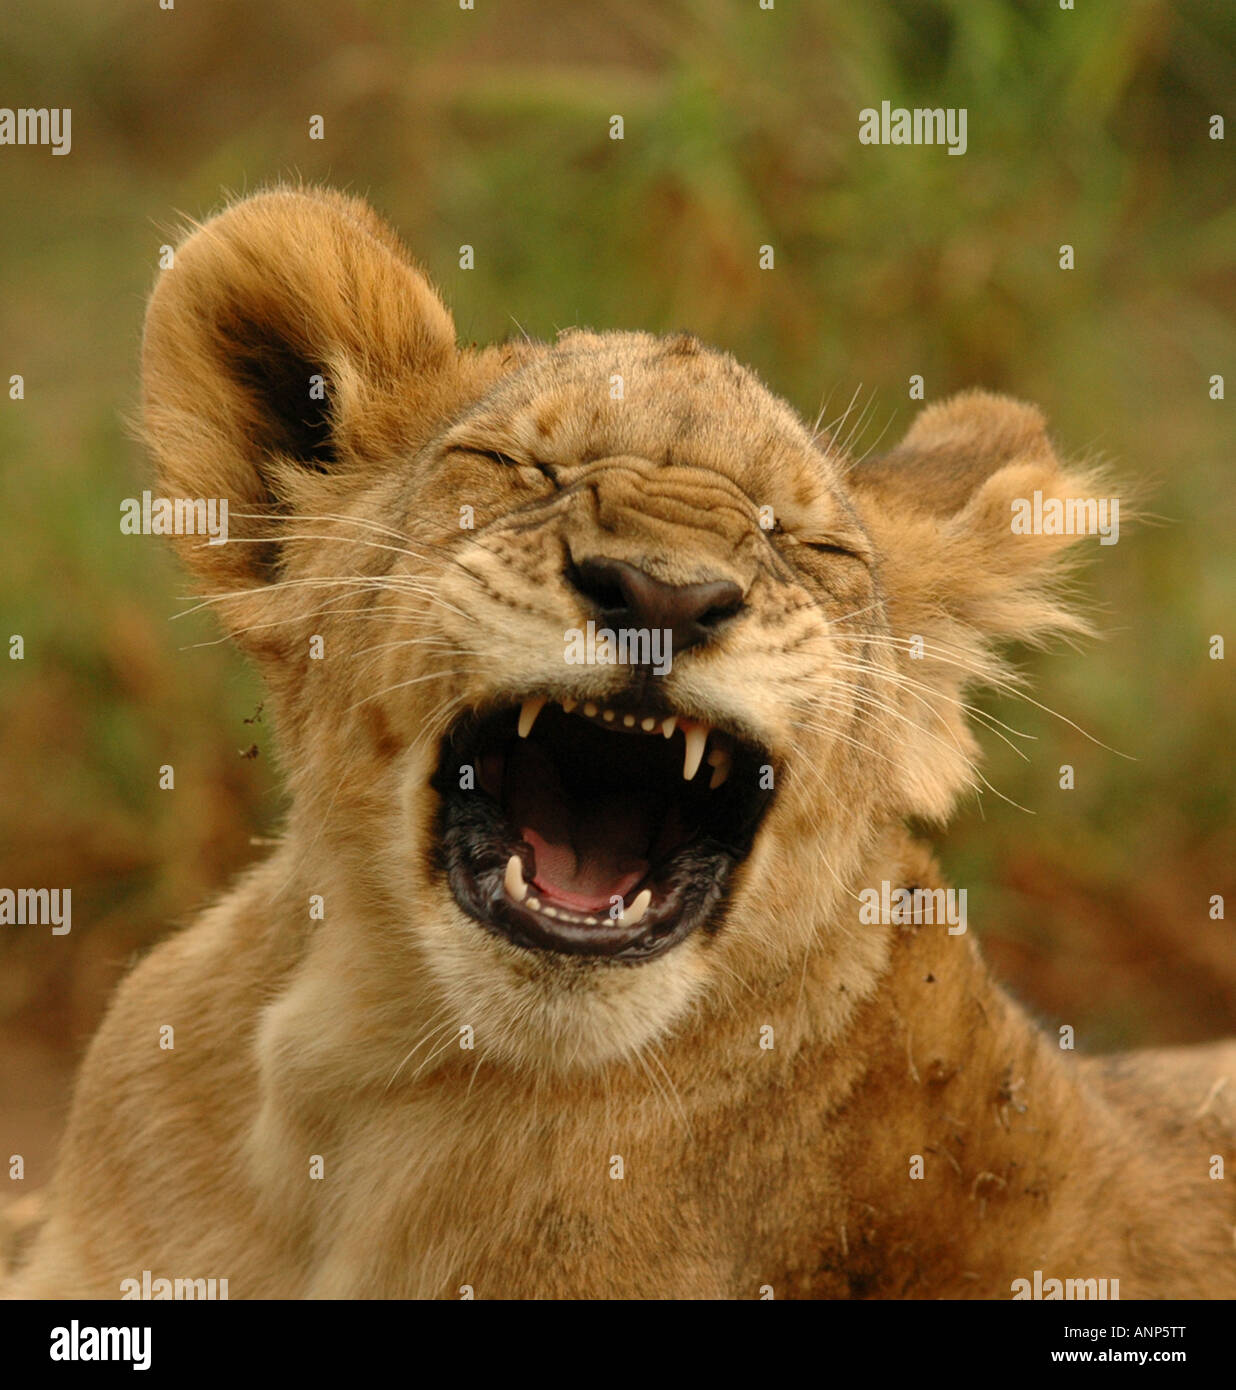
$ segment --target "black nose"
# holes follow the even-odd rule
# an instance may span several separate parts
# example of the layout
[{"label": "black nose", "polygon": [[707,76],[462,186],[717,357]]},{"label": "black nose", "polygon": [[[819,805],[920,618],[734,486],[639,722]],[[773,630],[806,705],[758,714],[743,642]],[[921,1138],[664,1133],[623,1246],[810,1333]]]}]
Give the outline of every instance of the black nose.
[{"label": "black nose", "polygon": [[579,592],[600,608],[605,618],[619,626],[669,630],[672,634],[672,650],[675,654],[709,640],[717,623],[735,614],[743,604],[743,592],[736,583],[723,580],[677,585],[663,582],[634,565],[604,556],[580,560],[568,568],[568,578]]}]

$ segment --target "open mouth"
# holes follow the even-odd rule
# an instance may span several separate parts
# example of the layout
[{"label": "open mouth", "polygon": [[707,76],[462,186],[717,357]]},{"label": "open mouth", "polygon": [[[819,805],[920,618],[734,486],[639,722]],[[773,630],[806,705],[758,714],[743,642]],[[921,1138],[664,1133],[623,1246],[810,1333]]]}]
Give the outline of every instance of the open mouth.
[{"label": "open mouth", "polygon": [[434,784],[441,796],[440,859],[458,903],[482,925],[523,948],[636,961],[662,953],[700,925],[716,919],[733,869],[746,857],[771,796],[763,771],[773,760],[757,744],[697,720],[662,711],[536,696],[484,717],[464,716],[444,739]]}]

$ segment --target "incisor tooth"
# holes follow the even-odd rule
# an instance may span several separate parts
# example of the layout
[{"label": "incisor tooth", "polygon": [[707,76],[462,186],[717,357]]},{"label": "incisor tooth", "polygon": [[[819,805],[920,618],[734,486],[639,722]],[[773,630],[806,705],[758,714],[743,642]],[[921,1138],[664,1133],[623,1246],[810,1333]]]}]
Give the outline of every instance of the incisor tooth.
[{"label": "incisor tooth", "polygon": [[518,855],[512,855],[507,864],[504,876],[504,888],[508,896],[515,902],[523,902],[528,893],[528,888],[523,876],[522,863]]},{"label": "incisor tooth", "polygon": [[631,714],[627,714],[623,716],[623,722],[624,726],[629,728],[634,726],[635,722],[635,716]]},{"label": "incisor tooth", "polygon": [[650,732],[656,727],[657,721],[654,717],[649,716],[642,719],[640,727],[645,732]]},{"label": "incisor tooth", "polygon": [[603,711],[602,717],[605,722],[612,722],[615,718],[615,712],[611,709],[607,709]]},{"label": "incisor tooth", "polygon": [[685,750],[683,774],[684,780],[691,781],[701,765],[706,748],[709,730],[708,725],[694,725],[684,730],[685,740]]},{"label": "incisor tooth", "polygon": [[650,905],[652,897],[651,889],[644,889],[638,894],[624,911],[621,920],[623,925],[631,926],[636,925],[643,919]]},{"label": "incisor tooth", "polygon": [[598,706],[593,702],[590,701],[585,703],[584,708],[584,714],[588,717],[593,717],[597,714]]},{"label": "incisor tooth", "polygon": [[671,738],[677,726],[678,716],[672,716],[667,718],[663,721],[662,728],[663,736],[667,739]]},{"label": "incisor tooth", "polygon": [[565,713],[570,713],[575,709],[578,703],[576,699],[572,698],[568,698],[561,701],[561,706]]},{"label": "incisor tooth", "polygon": [[517,732],[520,738],[526,738],[533,726],[541,710],[547,702],[547,696],[539,695],[525,700],[521,706]]}]

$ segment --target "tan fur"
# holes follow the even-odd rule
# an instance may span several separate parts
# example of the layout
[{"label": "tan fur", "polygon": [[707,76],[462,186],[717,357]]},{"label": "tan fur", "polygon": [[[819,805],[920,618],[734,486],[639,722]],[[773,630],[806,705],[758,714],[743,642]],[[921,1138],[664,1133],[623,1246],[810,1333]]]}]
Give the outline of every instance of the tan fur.
[{"label": "tan fur", "polygon": [[[932,861],[901,826],[908,816],[942,820],[976,779],[963,699],[969,685],[1007,679],[993,644],[1083,630],[1058,591],[1067,538],[1011,536],[1011,498],[1087,494],[1095,480],[1059,465],[1036,410],[977,392],[926,409],[887,457],[854,465],[730,358],[685,337],[570,332],[554,343],[459,351],[448,313],[388,230],[358,201],[283,188],[236,204],[188,237],[152,295],[144,349],[145,424],[164,496],[229,497],[235,544],[182,543],[185,560],[273,691],[293,799],[284,843],[196,922],[155,949],[124,982],[83,1066],[45,1225],[10,1294],[116,1297],[124,1277],[227,1277],[235,1296],[636,1297],[953,1297],[1008,1298],[1018,1277],[1118,1277],[1122,1298],[1236,1295],[1233,1184],[1208,1177],[1213,1153],[1233,1163],[1236,1053],[1231,1046],[1094,1060],[1059,1050],[990,979],[968,933],[860,924],[854,894],[865,885],[936,886]],[[539,688],[603,701],[628,677],[615,667],[563,667],[562,632],[582,617],[561,572],[564,545],[639,563],[669,582],[728,578],[745,591],[747,610],[720,643],[677,659],[664,687],[675,706],[752,729],[778,759],[779,791],[719,925],[636,967],[521,951],[483,931],[457,907],[431,854],[436,796],[428,784],[442,733],[462,710],[498,707]],[[317,371],[328,381],[329,415],[314,420],[306,382]],[[325,922],[309,921],[309,895],[324,895]],[[160,1025],[175,1025],[175,1050],[158,1049]],[[324,637],[326,659],[307,659],[312,635]]]}]

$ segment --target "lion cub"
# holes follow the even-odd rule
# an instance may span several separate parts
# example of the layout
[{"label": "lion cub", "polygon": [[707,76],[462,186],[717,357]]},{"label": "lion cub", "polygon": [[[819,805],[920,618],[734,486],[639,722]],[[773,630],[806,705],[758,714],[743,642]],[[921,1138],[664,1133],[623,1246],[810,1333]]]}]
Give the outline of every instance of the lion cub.
[{"label": "lion cub", "polygon": [[391,232],[365,204],[328,192],[280,189],[240,201],[187,238],[150,299],[143,352],[144,422],[163,497],[227,506],[227,543],[187,535],[176,542],[222,621],[268,681],[293,796],[285,839],[219,902],[148,955],[120,988],[82,1069],[46,1222],[8,1290],[17,1296],[120,1296],[131,1279],[227,1279],[231,1297],[1010,1297],[1057,1287],[1144,1297],[1236,1295],[1236,1197],[1218,1174],[1232,1161],[1236,1055],[1230,1046],[1092,1059],[1059,1050],[991,980],[928,854],[902,827],[911,816],[942,822],[976,777],[965,690],[1003,678],[997,644],[1084,630],[1058,591],[1070,528],[1010,525],[1019,506],[1084,516],[1097,480],[1058,463],[1037,410],[976,392],[925,409],[891,454],[854,463],[732,359],[687,336],[570,332],[555,341],[461,350],[447,310]]}]

